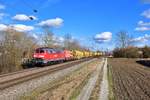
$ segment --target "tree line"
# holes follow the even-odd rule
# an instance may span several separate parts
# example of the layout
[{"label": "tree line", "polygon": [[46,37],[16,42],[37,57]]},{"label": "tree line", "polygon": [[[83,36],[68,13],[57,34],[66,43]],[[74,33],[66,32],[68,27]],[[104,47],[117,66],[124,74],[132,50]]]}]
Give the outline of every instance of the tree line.
[{"label": "tree line", "polygon": [[[70,49],[86,50],[88,49],[84,47],[78,42],[79,41],[72,38],[71,34],[67,34],[63,37],[63,41],[61,41],[56,37],[54,33],[47,29],[43,29],[43,34],[38,37],[40,38],[38,39],[35,39],[31,34],[24,32],[19,32],[12,29],[8,29],[10,30],[2,31],[0,33],[0,73],[6,73],[16,71],[22,69],[22,68],[21,64],[23,60],[31,59],[33,54],[34,49],[38,47],[48,47],[53,48]],[[40,41],[39,39],[43,39]],[[39,43],[40,42],[42,43]]]},{"label": "tree line", "polygon": [[35,46],[36,46],[36,42],[34,38],[25,33],[21,32],[16,32],[18,31],[12,30],[11,29],[6,31],[0,32],[0,39],[1,37],[0,46],[0,73],[4,73],[13,71],[18,70],[22,69],[21,68],[21,62],[23,57],[28,56],[29,59],[31,56],[32,51]]},{"label": "tree line", "polygon": [[117,45],[115,49],[113,51],[113,57],[119,58],[117,57],[128,58],[150,58],[150,47],[148,46],[141,47],[137,47],[133,44],[136,44],[135,40],[134,42],[132,36],[128,36],[130,35],[128,33],[124,31],[120,31],[116,36],[116,41]]}]

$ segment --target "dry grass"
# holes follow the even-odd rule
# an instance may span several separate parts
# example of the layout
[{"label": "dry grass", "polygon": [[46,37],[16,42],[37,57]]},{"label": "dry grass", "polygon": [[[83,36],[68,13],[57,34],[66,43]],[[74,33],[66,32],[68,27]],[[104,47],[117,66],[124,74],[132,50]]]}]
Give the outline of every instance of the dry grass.
[{"label": "dry grass", "polygon": [[24,96],[20,99],[25,100],[50,100],[48,99],[53,100],[65,100],[72,99],[76,97],[80,91],[80,90],[84,85],[87,81],[92,72],[96,69],[96,65],[97,61],[95,61],[92,63],[84,65],[85,66],[78,70],[77,70],[69,75],[65,77],[55,81],[56,82],[52,82],[45,86],[43,86],[35,90],[30,93],[29,94],[29,95]]}]

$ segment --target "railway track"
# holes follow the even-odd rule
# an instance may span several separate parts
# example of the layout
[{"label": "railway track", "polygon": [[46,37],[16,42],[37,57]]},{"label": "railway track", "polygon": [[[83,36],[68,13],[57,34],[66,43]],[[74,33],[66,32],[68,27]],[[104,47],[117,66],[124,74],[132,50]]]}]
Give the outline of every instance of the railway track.
[{"label": "railway track", "polygon": [[13,72],[5,74],[0,74],[0,78],[12,75],[20,73],[25,72],[31,71],[37,69],[37,67],[35,68],[25,69],[18,71]]},{"label": "railway track", "polygon": [[31,80],[35,78],[39,78],[38,77],[46,75],[54,72],[60,70],[70,67],[74,65],[76,65],[89,60],[92,58],[88,59],[90,58],[86,59],[84,59],[68,62],[59,64],[46,67],[40,68],[35,68],[22,71],[20,71],[8,74],[0,75],[0,90],[3,90],[4,89],[12,86],[26,81]]}]

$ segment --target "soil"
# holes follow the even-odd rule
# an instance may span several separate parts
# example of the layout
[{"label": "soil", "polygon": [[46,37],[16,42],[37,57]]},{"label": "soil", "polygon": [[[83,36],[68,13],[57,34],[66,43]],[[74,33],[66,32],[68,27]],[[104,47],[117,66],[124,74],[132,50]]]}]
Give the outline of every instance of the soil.
[{"label": "soil", "polygon": [[117,58],[116,58],[110,58],[109,60],[108,58],[109,66],[111,66],[112,71],[113,89],[114,95],[116,99],[117,100],[150,100],[150,68],[144,66],[137,63],[136,64],[136,59]]},{"label": "soil", "polygon": [[103,67],[102,67],[98,77],[98,81],[97,79],[96,84],[93,90],[89,100],[98,100],[99,96],[99,92],[101,87],[100,88],[101,81],[102,83],[103,71]]}]

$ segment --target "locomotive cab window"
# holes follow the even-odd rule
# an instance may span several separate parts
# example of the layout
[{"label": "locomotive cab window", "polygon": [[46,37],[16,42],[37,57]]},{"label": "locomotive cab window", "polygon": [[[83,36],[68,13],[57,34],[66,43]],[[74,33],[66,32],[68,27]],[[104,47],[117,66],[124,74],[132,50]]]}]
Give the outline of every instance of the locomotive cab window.
[{"label": "locomotive cab window", "polygon": [[64,51],[60,50],[54,50],[58,53],[62,53]]},{"label": "locomotive cab window", "polygon": [[48,50],[48,53],[54,53],[50,50]]},{"label": "locomotive cab window", "polygon": [[38,49],[37,48],[36,53],[44,53],[46,51],[42,49]]},{"label": "locomotive cab window", "polygon": [[39,49],[38,48],[35,52],[35,53],[39,53]]},{"label": "locomotive cab window", "polygon": [[55,50],[51,49],[50,50],[49,48],[48,53],[56,53]]},{"label": "locomotive cab window", "polygon": [[39,53],[44,53],[45,52],[42,48],[41,50],[40,48]]}]

